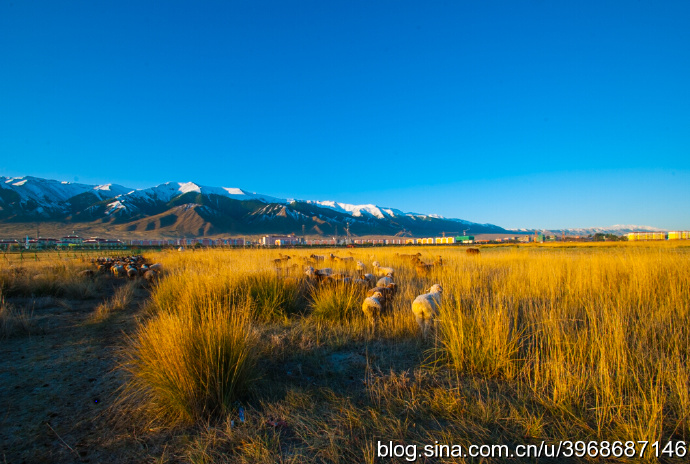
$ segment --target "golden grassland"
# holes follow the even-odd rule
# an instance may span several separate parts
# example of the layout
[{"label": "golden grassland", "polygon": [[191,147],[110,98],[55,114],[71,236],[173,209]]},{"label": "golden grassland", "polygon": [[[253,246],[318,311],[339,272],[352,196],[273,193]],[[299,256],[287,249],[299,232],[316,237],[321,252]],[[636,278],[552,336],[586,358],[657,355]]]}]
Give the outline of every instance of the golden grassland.
[{"label": "golden grassland", "polygon": [[[162,262],[164,273],[153,288],[134,282],[121,285],[96,305],[84,324],[102,327],[133,304],[133,295],[145,289],[148,297],[130,317],[131,323],[114,343],[121,381],[116,400],[100,418],[103,434],[114,430],[121,440],[109,441],[107,449],[159,462],[376,462],[376,441],[422,446],[436,442],[457,445],[555,443],[561,440],[653,441],[690,440],[690,393],[688,361],[690,346],[690,246],[682,243],[607,243],[482,246],[480,256],[467,255],[463,246],[293,250],[205,250],[169,251],[146,255],[150,262]],[[31,332],[32,313],[19,309],[9,300],[22,297],[96,298],[111,277],[85,279],[78,272],[89,265],[79,260],[42,259],[20,263],[5,263],[0,271],[2,338],[16,340]],[[304,277],[304,259],[313,253],[327,257],[330,253],[364,262],[370,271],[372,260],[393,268],[398,289],[390,314],[384,317],[375,334],[370,331],[360,308],[366,290],[355,284],[317,284]],[[422,339],[411,311],[411,301],[435,282],[444,289],[437,331],[432,338]],[[419,252],[427,263],[442,255],[443,265],[420,277],[411,261],[398,255]],[[354,263],[327,260],[313,267],[331,267],[334,271],[355,274]],[[645,461],[675,461],[669,454],[657,458],[649,449]],[[275,263],[280,251],[292,257],[277,270]],[[136,448],[130,442],[133,433],[148,446]],[[455,458],[429,458],[426,462],[463,462]],[[246,422],[239,421],[239,407],[245,410]],[[505,462],[511,459],[493,457],[486,462]]]}]

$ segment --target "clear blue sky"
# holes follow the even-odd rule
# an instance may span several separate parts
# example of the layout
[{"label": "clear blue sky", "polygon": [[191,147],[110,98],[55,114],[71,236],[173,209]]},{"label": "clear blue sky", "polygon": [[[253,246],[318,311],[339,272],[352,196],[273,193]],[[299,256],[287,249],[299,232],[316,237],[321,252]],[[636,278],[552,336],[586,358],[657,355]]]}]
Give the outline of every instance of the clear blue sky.
[{"label": "clear blue sky", "polygon": [[0,3],[0,175],[28,175],[88,183],[113,182],[140,189],[168,181],[193,181],[202,185],[236,187],[280,197],[367,203],[512,227],[556,228],[632,224],[690,230],[690,1],[551,2],[547,1],[278,1],[168,2],[38,1],[6,0]]}]

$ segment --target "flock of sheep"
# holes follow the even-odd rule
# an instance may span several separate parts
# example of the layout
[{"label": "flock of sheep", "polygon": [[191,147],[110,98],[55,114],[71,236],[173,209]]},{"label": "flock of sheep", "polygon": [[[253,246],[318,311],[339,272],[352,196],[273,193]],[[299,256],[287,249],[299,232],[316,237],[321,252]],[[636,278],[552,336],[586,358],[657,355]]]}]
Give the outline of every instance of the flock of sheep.
[{"label": "flock of sheep", "polygon": [[152,283],[157,281],[163,266],[159,263],[149,265],[142,256],[126,256],[124,257],[101,257],[93,259],[92,263],[96,267],[96,271],[89,269],[80,272],[84,276],[92,276],[96,273],[101,274],[110,274],[115,277],[126,277],[133,280],[138,277],[143,277],[147,282]]},{"label": "flock of sheep", "polygon": [[[330,268],[315,269],[312,265],[328,260],[333,261],[354,261],[353,257],[342,258],[331,254],[328,258],[312,254],[304,260],[308,262],[304,275],[317,282],[337,282],[358,284],[370,287],[362,304],[362,311],[368,320],[371,332],[376,333],[381,316],[390,313],[393,299],[399,289],[394,281],[395,269],[383,266],[377,261],[372,262],[372,273],[366,273],[367,266],[359,260],[355,263],[357,275],[353,277],[346,274],[336,273]],[[438,316],[441,297],[443,290],[440,284],[433,284],[427,292],[416,297],[412,303],[412,311],[423,336],[427,337]],[[397,255],[401,258],[408,258],[414,266],[418,275],[426,276],[435,268],[443,267],[443,261],[440,255],[433,263],[425,263],[420,259],[421,253],[413,255]],[[282,254],[280,259],[286,260]]]},{"label": "flock of sheep", "polygon": [[[366,272],[367,267],[362,261],[355,261],[354,257],[339,257],[332,253],[327,256],[312,255],[302,258],[306,277],[317,283],[348,283],[362,285],[368,288],[367,294],[362,304],[362,311],[368,320],[371,332],[376,333],[381,316],[391,312],[392,302],[398,290],[397,284],[394,282],[395,268],[381,266],[377,260],[372,262],[372,273]],[[102,274],[109,273],[115,277],[126,277],[130,279],[142,277],[149,283],[157,281],[163,266],[159,263],[149,265],[142,256],[127,256],[125,257],[101,257],[91,260],[97,270],[87,269],[80,273],[85,276],[93,276],[97,273]],[[419,295],[412,301],[411,308],[424,339],[435,325],[439,312],[443,290],[441,284],[435,283],[424,293]],[[433,263],[426,263],[421,260],[421,253],[414,254],[396,254],[400,258],[410,260],[418,276],[428,276],[433,270],[443,267],[443,259],[439,255]],[[342,273],[334,272],[330,267],[314,268],[327,261],[355,264],[356,274],[352,276]],[[288,264],[292,257],[279,253],[279,257],[273,260],[277,272],[284,273],[300,268],[299,264]],[[480,251],[474,247],[465,251],[472,255],[478,255]]]}]

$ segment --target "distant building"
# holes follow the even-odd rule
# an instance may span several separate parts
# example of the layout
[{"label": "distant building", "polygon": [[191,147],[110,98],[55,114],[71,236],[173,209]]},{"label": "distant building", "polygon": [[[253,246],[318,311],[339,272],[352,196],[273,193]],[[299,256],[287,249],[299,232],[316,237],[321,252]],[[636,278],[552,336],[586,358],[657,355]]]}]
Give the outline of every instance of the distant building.
[{"label": "distant building", "polygon": [[74,234],[70,235],[64,236],[59,239],[57,243],[57,246],[69,246],[82,245],[83,241],[83,239],[77,235]]},{"label": "distant building", "polygon": [[267,235],[262,237],[261,241],[261,245],[266,246],[274,246],[297,245],[302,244],[302,239],[294,235]]},{"label": "distant building", "polygon": [[0,249],[8,250],[12,248],[17,248],[20,246],[20,242],[17,240],[0,240]]},{"label": "distant building", "polygon": [[663,232],[632,232],[627,234],[628,241],[633,241],[654,240],[665,240],[667,235]]}]

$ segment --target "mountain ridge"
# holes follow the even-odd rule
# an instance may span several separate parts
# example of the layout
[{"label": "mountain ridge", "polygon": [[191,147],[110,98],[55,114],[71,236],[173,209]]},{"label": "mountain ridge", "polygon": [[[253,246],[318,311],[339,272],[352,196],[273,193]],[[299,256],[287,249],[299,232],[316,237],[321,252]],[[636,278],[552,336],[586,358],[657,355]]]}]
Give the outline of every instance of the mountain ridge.
[{"label": "mountain ridge", "polygon": [[20,177],[0,176],[0,224],[39,224],[43,222],[79,226],[83,228],[106,228],[119,233],[157,233],[169,236],[203,236],[224,234],[305,233],[312,235],[333,235],[350,233],[354,235],[383,235],[420,236],[441,234],[445,231],[458,230],[457,224],[461,223],[471,233],[502,233],[506,230],[493,224],[481,224],[461,219],[449,219],[435,214],[405,213],[398,209],[371,204],[355,205],[329,200],[308,200],[284,199],[236,188],[203,186],[193,182],[168,182],[144,189],[133,189],[114,184],[92,185],[58,181],[30,176]]}]

